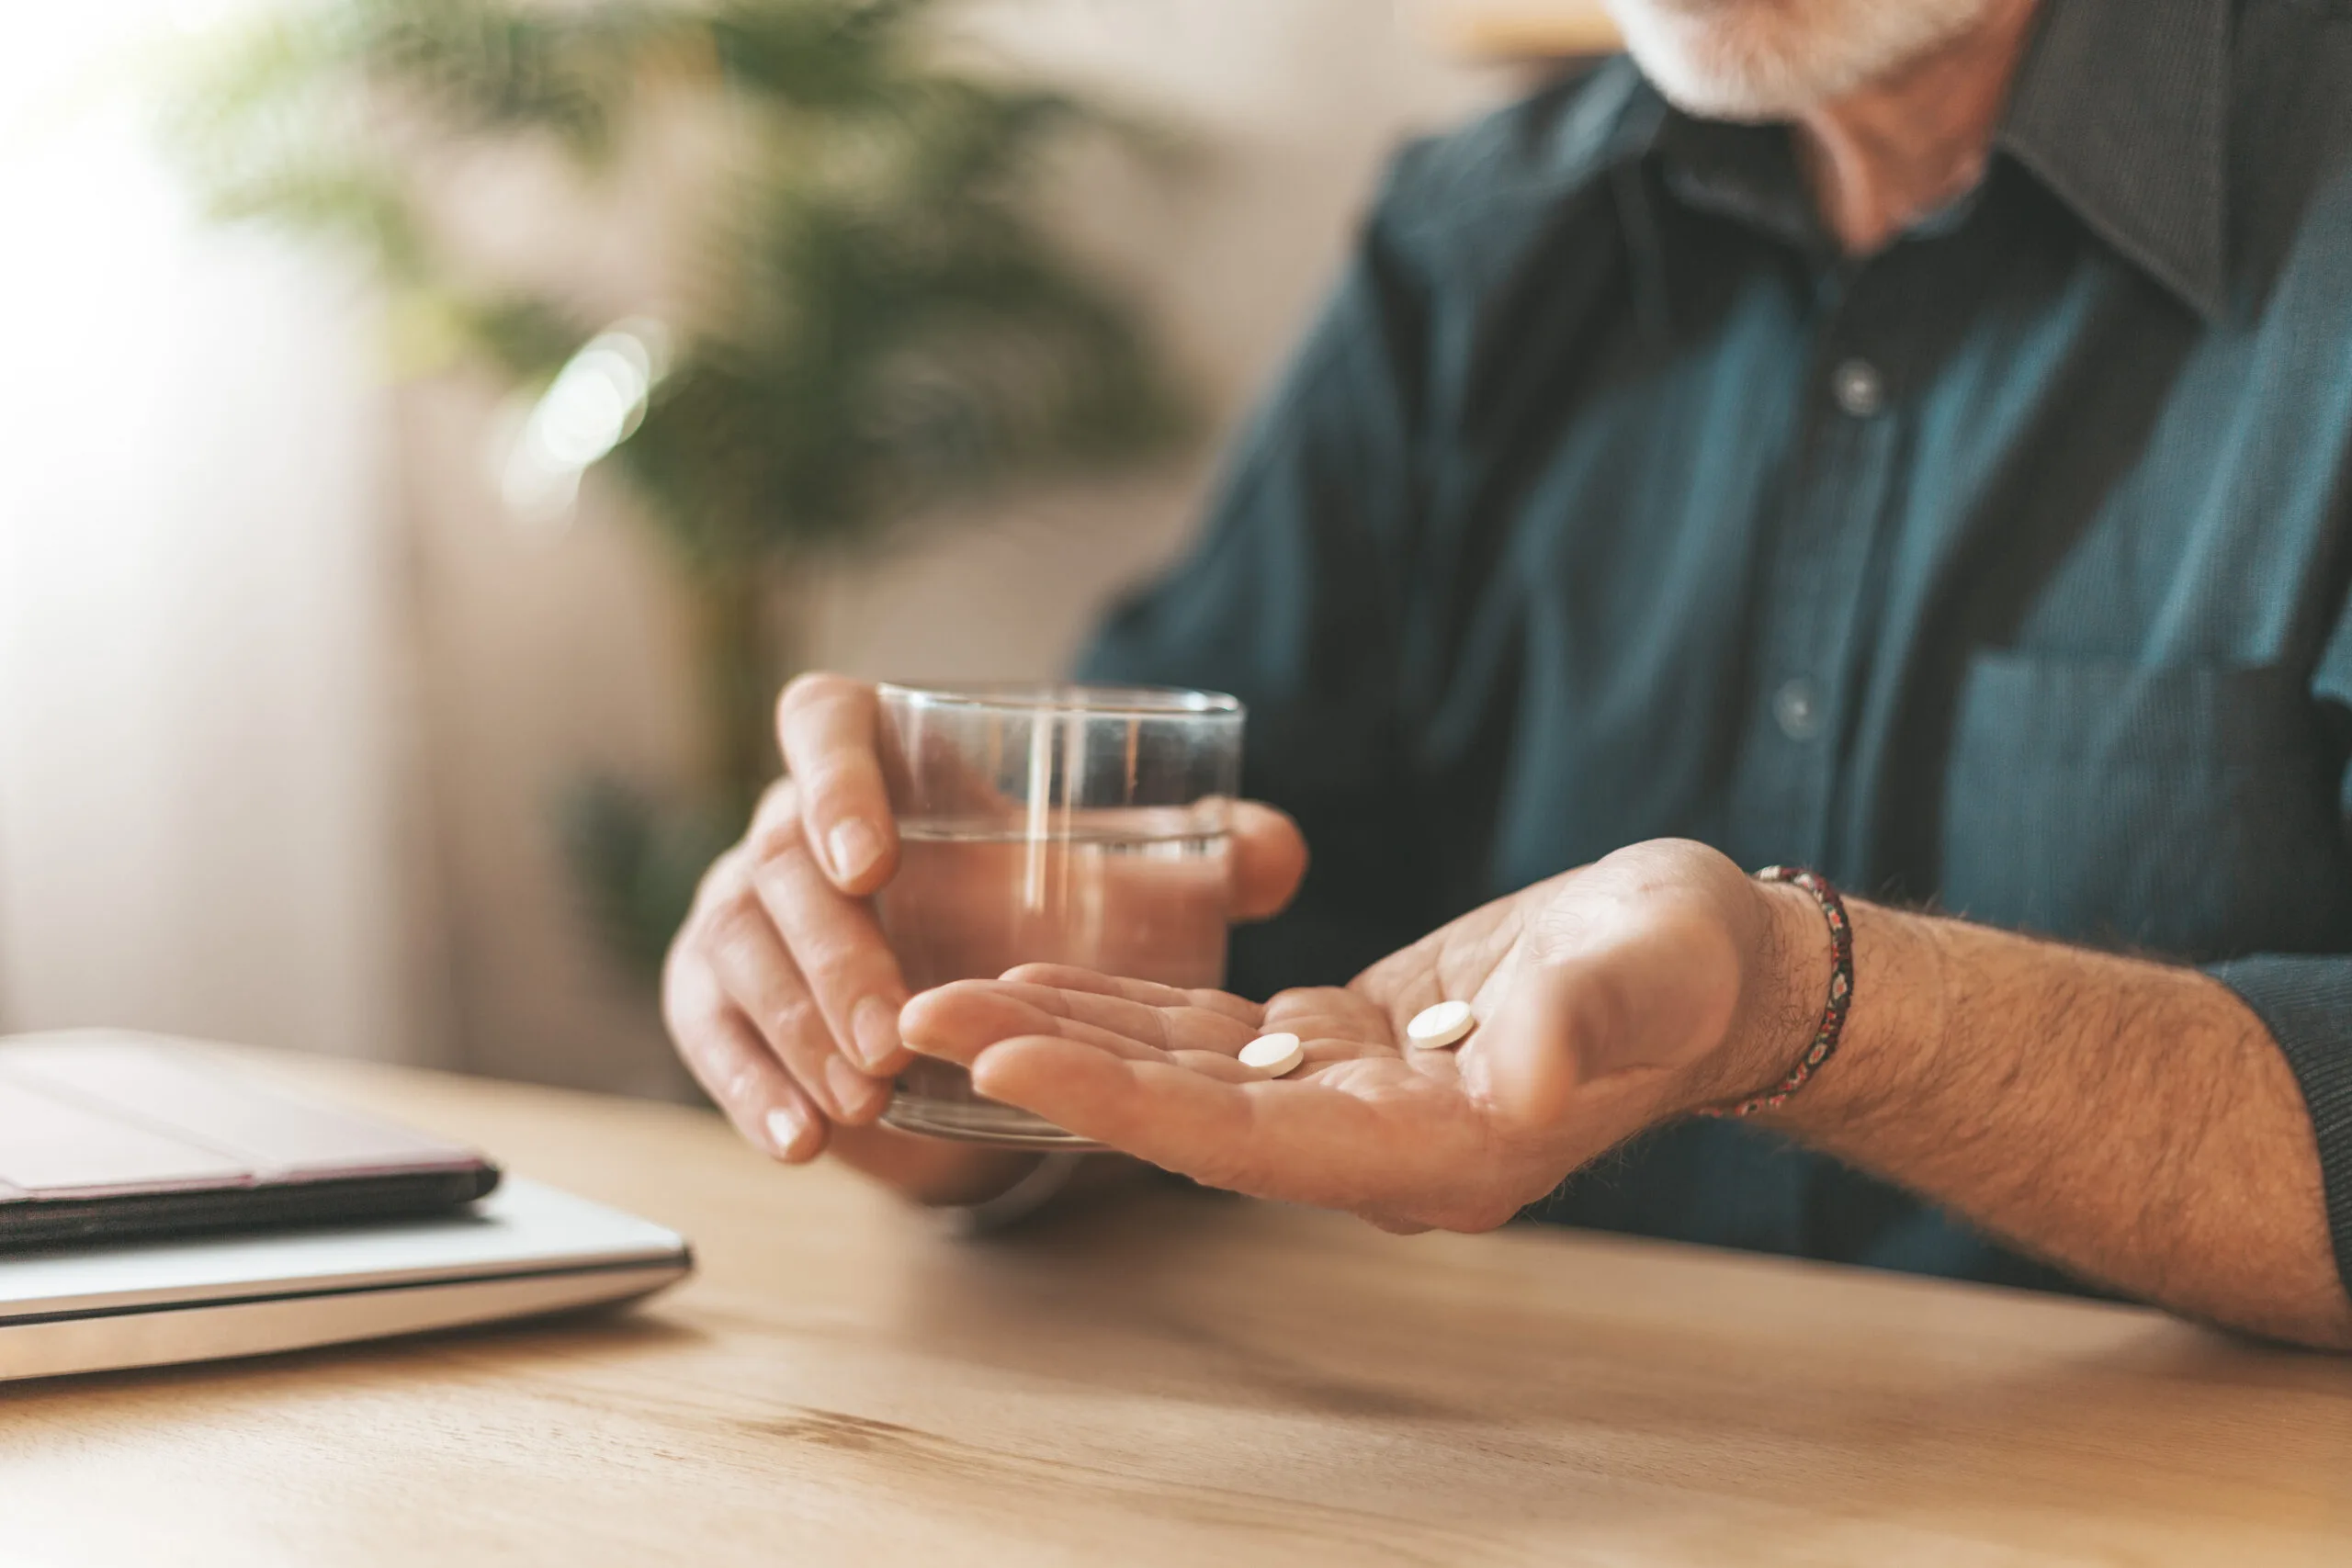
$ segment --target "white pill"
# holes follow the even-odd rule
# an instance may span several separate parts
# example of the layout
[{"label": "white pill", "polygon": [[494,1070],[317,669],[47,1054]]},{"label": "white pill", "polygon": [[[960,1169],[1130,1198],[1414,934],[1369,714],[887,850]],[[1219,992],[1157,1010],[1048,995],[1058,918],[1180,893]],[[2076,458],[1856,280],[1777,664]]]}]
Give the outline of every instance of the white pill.
[{"label": "white pill", "polygon": [[1411,1043],[1425,1049],[1442,1049],[1454,1044],[1464,1039],[1475,1026],[1476,1021],[1470,1003],[1455,1000],[1437,1004],[1419,1013],[1408,1023],[1407,1032]]},{"label": "white pill", "polygon": [[1288,1032],[1277,1032],[1261,1036],[1241,1049],[1239,1059],[1243,1065],[1264,1071],[1272,1077],[1282,1077],[1295,1069],[1304,1059],[1304,1048],[1299,1035]]}]

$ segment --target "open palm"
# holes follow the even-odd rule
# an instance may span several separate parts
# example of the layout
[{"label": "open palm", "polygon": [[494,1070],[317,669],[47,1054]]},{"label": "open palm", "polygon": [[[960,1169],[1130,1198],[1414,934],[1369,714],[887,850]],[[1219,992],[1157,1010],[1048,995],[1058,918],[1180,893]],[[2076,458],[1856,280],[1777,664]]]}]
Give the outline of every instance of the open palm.
[{"label": "open palm", "polygon": [[[968,1065],[981,1093],[1035,1111],[1071,1131],[1219,1188],[1357,1213],[1389,1228],[1483,1229],[1501,1223],[1617,1141],[1739,1088],[1724,1052],[1755,990],[1751,956],[1770,945],[1767,897],[1724,857],[1695,844],[1662,842],[1636,847],[1483,907],[1377,964],[1347,987],[1286,990],[1261,1005],[1219,991],[1184,990],[1057,965],[1025,965],[995,981],[963,981],[915,998],[900,1021],[911,1047]],[[1407,1042],[1406,1022],[1426,1007],[1447,998],[1471,1001],[1479,1027],[1458,1050],[1426,1050]],[[1301,1037],[1305,1064],[1273,1080],[1237,1060],[1250,1039],[1278,1031]]]}]

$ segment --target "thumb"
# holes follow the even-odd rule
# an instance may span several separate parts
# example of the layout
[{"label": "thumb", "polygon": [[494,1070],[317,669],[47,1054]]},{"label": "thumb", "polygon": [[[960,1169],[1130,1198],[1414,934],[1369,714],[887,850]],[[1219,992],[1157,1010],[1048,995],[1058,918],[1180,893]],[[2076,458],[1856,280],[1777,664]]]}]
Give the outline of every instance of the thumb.
[{"label": "thumb", "polygon": [[1230,918],[1237,922],[1262,920],[1280,913],[1295,897],[1308,865],[1308,850],[1301,830],[1288,814],[1258,801],[1236,802],[1231,815]]}]

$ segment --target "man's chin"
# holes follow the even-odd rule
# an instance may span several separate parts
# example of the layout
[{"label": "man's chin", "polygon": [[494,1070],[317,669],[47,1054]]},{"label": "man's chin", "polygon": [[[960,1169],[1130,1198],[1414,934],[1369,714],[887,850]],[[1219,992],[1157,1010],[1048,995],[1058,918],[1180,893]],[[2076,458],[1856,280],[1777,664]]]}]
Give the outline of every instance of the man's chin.
[{"label": "man's chin", "polygon": [[1668,99],[1685,112],[1705,118],[1749,122],[1784,121],[1866,88],[1959,37],[1984,17],[1992,0],[1605,0],[1637,64]]},{"label": "man's chin", "polygon": [[1836,84],[1818,83],[1783,72],[1723,68],[1715,62],[1694,61],[1668,48],[1645,48],[1629,32],[1627,47],[1647,78],[1676,108],[1702,119],[1747,123],[1770,123],[1793,119],[1815,105],[1842,96]]}]

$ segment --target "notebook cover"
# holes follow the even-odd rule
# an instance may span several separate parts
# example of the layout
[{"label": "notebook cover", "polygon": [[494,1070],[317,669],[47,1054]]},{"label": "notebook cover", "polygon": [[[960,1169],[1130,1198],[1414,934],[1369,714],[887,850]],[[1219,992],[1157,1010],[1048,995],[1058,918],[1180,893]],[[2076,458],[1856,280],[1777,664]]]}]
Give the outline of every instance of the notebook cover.
[{"label": "notebook cover", "polygon": [[474,1149],[343,1110],[313,1103],[238,1076],[188,1043],[152,1037],[95,1032],[0,1039],[0,1251],[168,1235],[407,1218],[451,1210],[488,1194],[499,1181],[498,1168]]}]

